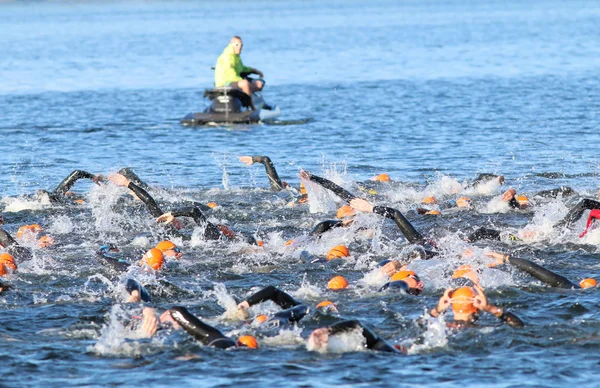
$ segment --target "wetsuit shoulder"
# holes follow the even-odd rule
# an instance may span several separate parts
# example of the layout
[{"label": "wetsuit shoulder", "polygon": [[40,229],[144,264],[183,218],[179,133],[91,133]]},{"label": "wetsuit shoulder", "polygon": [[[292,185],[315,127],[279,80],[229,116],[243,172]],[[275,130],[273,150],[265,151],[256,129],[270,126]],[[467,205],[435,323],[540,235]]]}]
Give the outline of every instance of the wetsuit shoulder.
[{"label": "wetsuit shoulder", "polygon": [[236,345],[235,341],[225,336],[217,329],[205,323],[189,312],[185,307],[179,306],[174,306],[169,310],[172,317],[182,328],[200,342],[207,346],[212,346],[218,348],[225,349]]},{"label": "wetsuit shoulder", "polygon": [[263,302],[267,300],[271,300],[282,308],[287,309],[301,304],[288,294],[273,286],[268,286],[255,293],[246,299],[249,305],[252,306]]}]

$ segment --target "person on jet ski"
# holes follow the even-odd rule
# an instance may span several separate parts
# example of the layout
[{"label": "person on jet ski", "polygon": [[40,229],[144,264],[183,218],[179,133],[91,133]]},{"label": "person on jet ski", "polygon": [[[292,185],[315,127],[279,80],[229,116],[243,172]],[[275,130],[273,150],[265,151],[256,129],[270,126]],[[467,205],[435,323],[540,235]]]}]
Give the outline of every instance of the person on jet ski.
[{"label": "person on jet ski", "polygon": [[[264,81],[260,80],[256,80],[250,81],[242,77],[242,73],[256,74],[262,78],[264,73],[252,67],[244,66],[240,56],[243,46],[242,39],[238,36],[234,36],[228,45],[218,59],[215,68],[215,88],[227,86],[240,89],[250,97],[254,91],[261,91],[264,85]],[[257,109],[252,101],[251,108],[253,111]]]}]

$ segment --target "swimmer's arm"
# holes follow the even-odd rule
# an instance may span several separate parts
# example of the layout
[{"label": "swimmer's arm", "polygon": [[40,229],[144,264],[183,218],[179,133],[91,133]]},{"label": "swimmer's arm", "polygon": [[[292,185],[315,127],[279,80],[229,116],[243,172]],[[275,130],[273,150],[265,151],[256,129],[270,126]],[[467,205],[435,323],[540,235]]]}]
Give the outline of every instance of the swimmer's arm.
[{"label": "swimmer's arm", "polygon": [[505,311],[501,308],[490,304],[483,310],[488,312],[505,323],[514,328],[519,328],[525,325],[523,321],[519,317],[514,314],[510,312]]},{"label": "swimmer's arm", "polygon": [[187,332],[205,345],[210,345],[214,340],[222,338],[227,338],[217,329],[205,323],[187,311],[187,308],[176,306],[169,310],[173,319]]},{"label": "swimmer's arm", "polygon": [[208,221],[204,214],[203,214],[199,208],[194,206],[195,207],[188,207],[177,209],[170,213],[175,217],[189,217],[193,218],[196,223],[200,226],[205,226],[205,232],[204,234],[205,238],[215,240],[221,238],[221,233],[215,225]]},{"label": "swimmer's arm", "polygon": [[268,156],[243,156],[238,159],[244,163],[248,165],[255,163],[260,163],[264,165],[267,174],[270,182],[271,189],[274,191],[279,191],[283,189],[283,185],[273,164],[271,160]]},{"label": "swimmer's arm", "polygon": [[267,300],[271,300],[282,308],[287,309],[301,304],[292,297],[286,293],[273,286],[268,286],[245,299],[249,306],[252,306],[263,302]]},{"label": "swimmer's arm", "polygon": [[508,263],[529,274],[535,278],[553,287],[566,288],[579,288],[578,285],[573,284],[570,280],[547,269],[529,260],[524,259],[507,255],[505,256],[504,262]]},{"label": "swimmer's arm", "polygon": [[318,236],[333,228],[343,226],[343,221],[339,220],[327,220],[319,223],[312,229],[309,235],[314,236]]},{"label": "swimmer's arm", "polygon": [[378,206],[374,206],[372,212],[393,220],[409,242],[414,243],[423,244],[427,242],[426,240],[414,227],[404,216],[401,212],[396,209],[388,207]]},{"label": "swimmer's arm", "polygon": [[100,175],[97,176],[82,170],[75,170],[60,183],[53,192],[53,193],[61,196],[66,194],[70,190],[77,180],[84,178],[90,179],[97,183],[105,179]]},{"label": "swimmer's arm", "polygon": [[398,352],[395,348],[386,343],[385,341],[380,338],[369,329],[363,326],[359,321],[355,320],[350,320],[337,323],[329,327],[330,335],[334,335],[340,333],[351,331],[357,329],[362,329],[362,334],[366,341],[366,347],[369,349],[388,352]]},{"label": "swimmer's arm", "polygon": [[317,176],[302,170],[299,177],[303,178],[308,179],[317,183],[329,190],[345,201],[349,202],[356,197],[352,194],[343,188],[339,186],[333,182],[324,178]]},{"label": "swimmer's arm", "polygon": [[127,186],[146,206],[150,212],[153,217],[157,218],[161,216],[163,212],[154,200],[147,191],[130,181]]},{"label": "swimmer's arm", "polygon": [[138,175],[134,173],[131,169],[126,167],[119,170],[118,173],[124,176],[130,181],[134,183],[145,190],[148,190],[149,188],[148,184],[141,180]]}]

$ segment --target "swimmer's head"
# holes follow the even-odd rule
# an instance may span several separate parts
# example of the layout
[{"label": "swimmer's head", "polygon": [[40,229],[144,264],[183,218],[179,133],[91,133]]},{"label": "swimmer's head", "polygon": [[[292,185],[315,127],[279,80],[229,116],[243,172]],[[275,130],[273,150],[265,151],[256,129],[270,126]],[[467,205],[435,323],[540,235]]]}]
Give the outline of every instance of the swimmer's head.
[{"label": "swimmer's head", "polygon": [[322,311],[327,311],[335,313],[339,312],[333,302],[327,300],[321,302],[316,305],[316,309]]},{"label": "swimmer's head", "polygon": [[1,253],[0,256],[0,266],[2,270],[6,271],[6,268],[10,269],[14,272],[17,268],[17,265],[15,260],[13,256],[8,253]]},{"label": "swimmer's head", "polygon": [[425,197],[422,201],[423,204],[436,204],[437,202],[437,200],[432,196],[427,196],[429,197]]},{"label": "swimmer's head", "polygon": [[216,202],[210,202],[205,205],[207,206],[212,209],[213,209],[219,206]]},{"label": "swimmer's head", "polygon": [[328,283],[327,287],[331,290],[342,290],[347,288],[348,286],[348,281],[342,276],[334,276]]},{"label": "swimmer's head", "polygon": [[350,254],[349,251],[347,247],[343,245],[339,245],[334,247],[333,247],[329,252],[327,256],[327,260],[331,260],[337,258],[347,257],[351,255]]},{"label": "swimmer's head", "polygon": [[597,282],[595,279],[591,278],[585,278],[587,279],[583,279],[579,284],[582,289],[588,288],[595,287],[597,286]]},{"label": "swimmer's head", "polygon": [[463,196],[463,197],[458,198],[456,201],[457,207],[466,208],[470,207],[472,202],[472,200],[468,197]]},{"label": "swimmer's head", "polygon": [[378,175],[371,179],[375,181],[386,182],[390,182],[391,180],[388,174],[383,173]]},{"label": "swimmer's head", "polygon": [[452,276],[453,279],[457,279],[462,278],[467,274],[473,271],[473,270],[472,266],[467,264],[468,265],[462,265],[455,270]]},{"label": "swimmer's head", "polygon": [[475,291],[470,287],[462,287],[455,290],[451,293],[451,299],[452,309],[454,313],[465,314],[473,314],[478,311],[474,304],[474,299],[476,295]]},{"label": "swimmer's head", "polygon": [[40,239],[38,241],[38,246],[41,248],[45,248],[51,246],[55,244],[55,239],[48,235],[47,235],[40,237]]},{"label": "swimmer's head", "polygon": [[517,202],[522,206],[525,206],[529,204],[529,200],[527,196],[523,195],[517,195],[516,198]]},{"label": "swimmer's head", "polygon": [[342,219],[346,217],[350,217],[356,214],[356,211],[352,207],[348,205],[343,205],[345,206],[340,207],[337,212],[336,215],[337,218]]},{"label": "swimmer's head", "polygon": [[262,324],[263,323],[267,320],[268,320],[268,316],[266,315],[259,315],[255,317],[254,322],[258,324]]},{"label": "swimmer's head", "polygon": [[433,210],[428,211],[424,214],[427,215],[441,215],[441,212],[438,210],[435,209]]},{"label": "swimmer's head", "polygon": [[237,345],[239,346],[243,346],[247,347],[251,349],[256,349],[259,347],[256,338],[252,336],[248,335],[245,335],[238,338]]},{"label": "swimmer's head", "polygon": [[40,233],[43,229],[40,225],[36,224],[32,224],[30,225],[25,225],[20,227],[17,232],[17,238],[26,238],[29,236],[36,236],[39,231]]},{"label": "swimmer's head", "polygon": [[414,295],[419,295],[422,291],[424,286],[419,277],[414,271],[410,270],[405,270],[403,271],[399,271],[394,274],[390,279],[390,283],[397,281],[401,281],[407,284],[409,289],[408,292]]},{"label": "swimmer's head", "polygon": [[162,252],[158,249],[152,248],[145,253],[140,264],[149,266],[155,270],[160,270],[164,264],[164,256]]},{"label": "swimmer's head", "polygon": [[182,255],[182,253],[180,249],[172,242],[168,240],[165,240],[158,243],[155,248],[161,251],[165,257],[174,257],[178,259],[180,259]]}]

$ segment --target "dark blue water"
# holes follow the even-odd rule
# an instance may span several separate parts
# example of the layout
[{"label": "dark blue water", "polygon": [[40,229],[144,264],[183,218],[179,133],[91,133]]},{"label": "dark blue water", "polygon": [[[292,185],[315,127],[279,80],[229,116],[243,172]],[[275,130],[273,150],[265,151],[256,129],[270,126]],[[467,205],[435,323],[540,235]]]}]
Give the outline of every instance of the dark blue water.
[{"label": "dark blue water", "polygon": [[[596,386],[599,318],[597,290],[569,291],[548,288],[515,270],[484,270],[482,281],[490,300],[522,317],[528,325],[520,331],[499,325],[492,316],[482,317],[481,327],[455,333],[436,320],[416,322],[455,281],[449,279],[453,269],[466,262],[485,269],[484,250],[511,252],[535,261],[577,282],[585,277],[599,277],[598,232],[579,240],[583,219],[570,231],[549,228],[581,197],[597,197],[600,102],[600,6],[595,2],[290,2],[101,2],[11,2],[0,4],[0,132],[0,197],[5,229],[13,235],[22,224],[41,223],[57,240],[55,247],[37,250],[8,280],[15,289],[1,296],[0,354],[4,384],[23,386],[186,384],[206,386],[244,385],[305,386],[418,384],[520,386]],[[261,341],[261,351],[222,351],[205,348],[183,333],[163,333],[149,340],[123,329],[132,306],[123,305],[120,288],[93,256],[98,245],[111,240],[133,256],[157,242],[158,230],[144,209],[134,212],[118,203],[123,190],[81,182],[74,189],[87,197],[84,206],[53,206],[27,197],[38,189],[52,189],[75,168],[105,174],[129,165],[146,181],[163,189],[152,192],[166,210],[185,200],[220,203],[210,218],[265,240],[265,251],[253,252],[247,245],[207,242],[194,235],[190,241],[177,241],[186,253],[181,264],[150,280],[157,311],[180,303],[234,337],[248,331]],[[407,245],[393,224],[367,215],[360,221],[376,230],[374,238],[361,237],[352,230],[335,231],[317,243],[290,249],[283,242],[306,234],[317,221],[334,217],[336,203],[319,193],[310,207],[285,208],[293,193],[271,193],[261,166],[246,167],[237,160],[238,155],[270,155],[283,179],[297,187],[300,167],[330,178],[357,194],[357,184],[385,171],[396,182],[377,186],[372,201],[404,210],[417,229],[436,238],[444,251],[439,260],[412,263],[427,285],[423,297],[377,293],[378,281],[369,274],[380,259],[401,257]],[[336,318],[314,314],[297,328],[265,333],[231,318],[232,304],[266,284],[274,284],[312,306],[327,297],[337,303],[342,318],[358,318],[386,340],[409,347],[406,357],[355,351],[320,353],[306,351],[305,340],[312,329],[336,322]],[[243,62],[265,72],[265,100],[281,106],[284,124],[191,128],[178,125],[182,115],[203,109],[202,92],[212,84],[211,66],[234,33],[244,38]],[[492,199],[510,186],[527,195],[566,184],[579,193],[573,199],[537,200],[528,212],[510,212]],[[476,258],[459,258],[464,234],[479,225],[515,232],[537,230],[538,237],[521,243],[478,242]],[[473,197],[476,206],[468,212],[443,212],[442,217],[422,217],[413,212],[423,197],[454,198],[456,191]],[[347,262],[323,266],[303,264],[300,253],[303,249],[320,256],[339,243],[349,245],[353,256]],[[504,174],[506,186],[469,190],[465,183],[481,172]],[[325,290],[326,281],[337,273],[347,276],[353,288],[338,295]],[[150,230],[150,237],[134,237]]]}]

